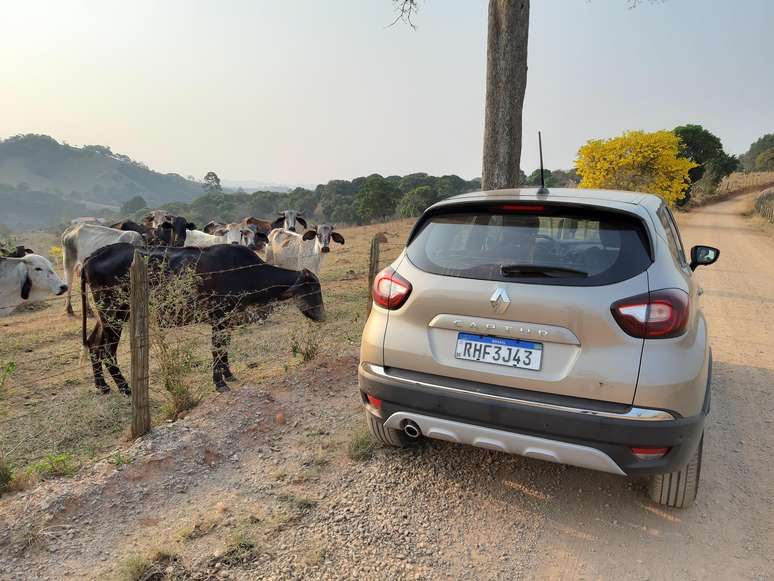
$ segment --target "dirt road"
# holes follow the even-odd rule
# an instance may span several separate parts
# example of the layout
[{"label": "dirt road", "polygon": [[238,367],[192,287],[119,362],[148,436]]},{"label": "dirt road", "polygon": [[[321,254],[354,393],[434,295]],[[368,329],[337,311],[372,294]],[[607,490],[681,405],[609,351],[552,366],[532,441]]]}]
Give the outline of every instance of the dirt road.
[{"label": "dirt road", "polygon": [[750,200],[739,198],[684,215],[681,223],[685,246],[704,242],[722,248],[720,262],[697,273],[704,288],[704,306],[710,325],[715,362],[712,413],[707,426],[702,484],[696,506],[686,511],[663,510],[646,499],[643,482],[433,441],[407,451],[380,450],[347,456],[346,450],[363,419],[354,393],[355,346],[343,347],[339,360],[312,364],[272,386],[244,387],[204,404],[184,421],[161,427],[122,453],[121,462],[103,462],[73,478],[50,482],[0,503],[0,579],[116,578],[129,559],[164,548],[180,557],[160,568],[181,578],[206,579],[516,579],[766,579],[774,577],[774,333],[774,238],[753,228],[741,214]]},{"label": "dirt road", "polygon": [[774,453],[774,239],[752,227],[741,214],[750,205],[749,195],[690,212],[679,221],[685,247],[704,242],[722,249],[719,262],[696,273],[704,289],[703,306],[709,322],[714,360],[712,411],[706,429],[702,482],[696,506],[687,511],[670,511],[658,509],[637,490],[628,491],[617,479],[576,470],[567,471],[547,506],[533,571],[536,576],[563,578],[704,579],[774,578],[774,468],[771,458]]}]

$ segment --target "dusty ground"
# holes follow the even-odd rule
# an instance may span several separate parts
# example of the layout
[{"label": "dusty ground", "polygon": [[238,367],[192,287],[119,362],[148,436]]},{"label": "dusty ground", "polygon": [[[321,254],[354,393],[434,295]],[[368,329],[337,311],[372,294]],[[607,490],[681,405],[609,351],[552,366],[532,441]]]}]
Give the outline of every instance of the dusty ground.
[{"label": "dusty ground", "polygon": [[[510,579],[517,578],[598,579],[764,579],[774,577],[774,471],[769,460],[774,450],[774,340],[769,322],[774,319],[774,239],[741,216],[750,199],[736,198],[680,217],[685,245],[705,242],[722,248],[720,262],[698,272],[704,290],[704,306],[711,328],[715,365],[712,414],[707,427],[702,484],[696,506],[686,511],[665,511],[648,501],[641,482],[484,451],[432,442],[407,451],[367,450],[358,456],[346,453],[362,423],[355,390],[356,344],[344,340],[310,364],[293,364],[282,380],[251,382],[248,367],[240,369],[245,383],[231,393],[209,399],[184,420],[156,428],[152,434],[68,478],[49,480],[33,490],[0,499],[0,579],[117,578],[138,558],[162,550],[178,557],[159,566],[171,578],[269,579],[306,578],[398,579],[419,578]],[[346,298],[346,283],[334,290]]]}]

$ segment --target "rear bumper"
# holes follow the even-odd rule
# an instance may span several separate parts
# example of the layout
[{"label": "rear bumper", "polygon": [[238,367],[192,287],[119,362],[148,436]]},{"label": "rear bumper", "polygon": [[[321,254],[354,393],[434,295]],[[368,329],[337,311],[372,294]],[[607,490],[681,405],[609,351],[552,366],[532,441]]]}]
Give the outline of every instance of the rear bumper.
[{"label": "rear bumper", "polygon": [[[518,397],[508,397],[508,390],[494,386],[457,381],[430,375],[401,371],[364,363],[358,368],[360,391],[382,399],[381,410],[365,405],[369,412],[381,417],[389,427],[400,429],[407,418],[415,421],[427,436],[623,475],[633,475],[671,472],[686,464],[698,443],[702,433],[707,409],[696,416],[685,418],[666,410],[641,409],[569,398],[527,399],[520,389]],[[671,450],[659,460],[640,461],[631,451],[631,447],[667,447]]]}]

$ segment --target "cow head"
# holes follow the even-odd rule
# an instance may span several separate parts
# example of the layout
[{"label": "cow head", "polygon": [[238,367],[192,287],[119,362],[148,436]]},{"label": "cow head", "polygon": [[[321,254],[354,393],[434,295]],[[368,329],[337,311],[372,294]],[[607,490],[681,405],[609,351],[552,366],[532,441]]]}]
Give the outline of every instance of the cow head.
[{"label": "cow head", "polygon": [[39,300],[51,293],[59,296],[66,292],[68,287],[56,273],[51,263],[44,257],[34,254],[27,254],[18,264],[18,269],[20,292],[20,297],[24,300]]},{"label": "cow head", "polygon": [[345,239],[340,233],[336,232],[334,226],[330,224],[322,224],[313,229],[307,230],[302,237],[303,240],[308,241],[316,238],[322,253],[326,253],[330,251],[330,242],[333,241],[340,244],[345,244]]},{"label": "cow head", "polygon": [[187,230],[193,230],[196,228],[195,224],[189,222],[183,217],[178,216],[173,218],[171,222],[171,228],[172,232],[170,245],[174,247],[183,247],[186,239]]},{"label": "cow head", "polygon": [[212,231],[211,234],[224,237],[226,243],[237,245],[242,245],[254,250],[256,246],[255,241],[255,230],[240,223],[231,223],[220,226]]},{"label": "cow head", "polygon": [[259,232],[254,232],[255,240],[255,246],[254,251],[258,252],[262,251],[268,243],[269,239],[267,234],[263,232],[257,231]]},{"label": "cow head", "polygon": [[279,216],[272,224],[272,228],[283,228],[288,231],[295,232],[298,224],[300,224],[303,228],[307,228],[307,224],[300,211],[294,210],[285,210],[279,214]]},{"label": "cow head", "polygon": [[215,221],[211,221],[205,225],[202,231],[208,234],[216,235],[215,231],[224,226],[223,224]]},{"label": "cow head", "polygon": [[143,221],[144,225],[150,228],[159,228],[165,223],[172,223],[174,218],[172,214],[165,210],[153,210],[144,216]]},{"label": "cow head", "polygon": [[325,321],[325,312],[319,279],[308,269],[304,269],[298,273],[295,283],[284,292],[280,298],[283,300],[293,298],[297,306],[304,316],[315,321],[320,322]]},{"label": "cow head", "polygon": [[252,228],[257,233],[263,233],[268,235],[273,228],[273,223],[250,216],[242,220],[242,223],[247,226]]}]

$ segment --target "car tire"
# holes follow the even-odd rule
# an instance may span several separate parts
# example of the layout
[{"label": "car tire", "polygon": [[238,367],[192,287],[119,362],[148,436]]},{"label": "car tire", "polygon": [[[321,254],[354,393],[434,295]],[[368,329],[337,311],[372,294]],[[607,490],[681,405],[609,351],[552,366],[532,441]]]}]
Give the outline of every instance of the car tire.
[{"label": "car tire", "polygon": [[368,425],[371,432],[382,444],[393,447],[405,447],[411,445],[413,441],[402,431],[384,426],[383,420],[366,411],[366,416]]},{"label": "car tire", "polygon": [[670,473],[653,475],[649,484],[649,496],[653,501],[662,505],[677,508],[687,508],[692,505],[697,495],[702,461],[703,445],[703,433],[696,450],[687,465],[679,470]]}]

